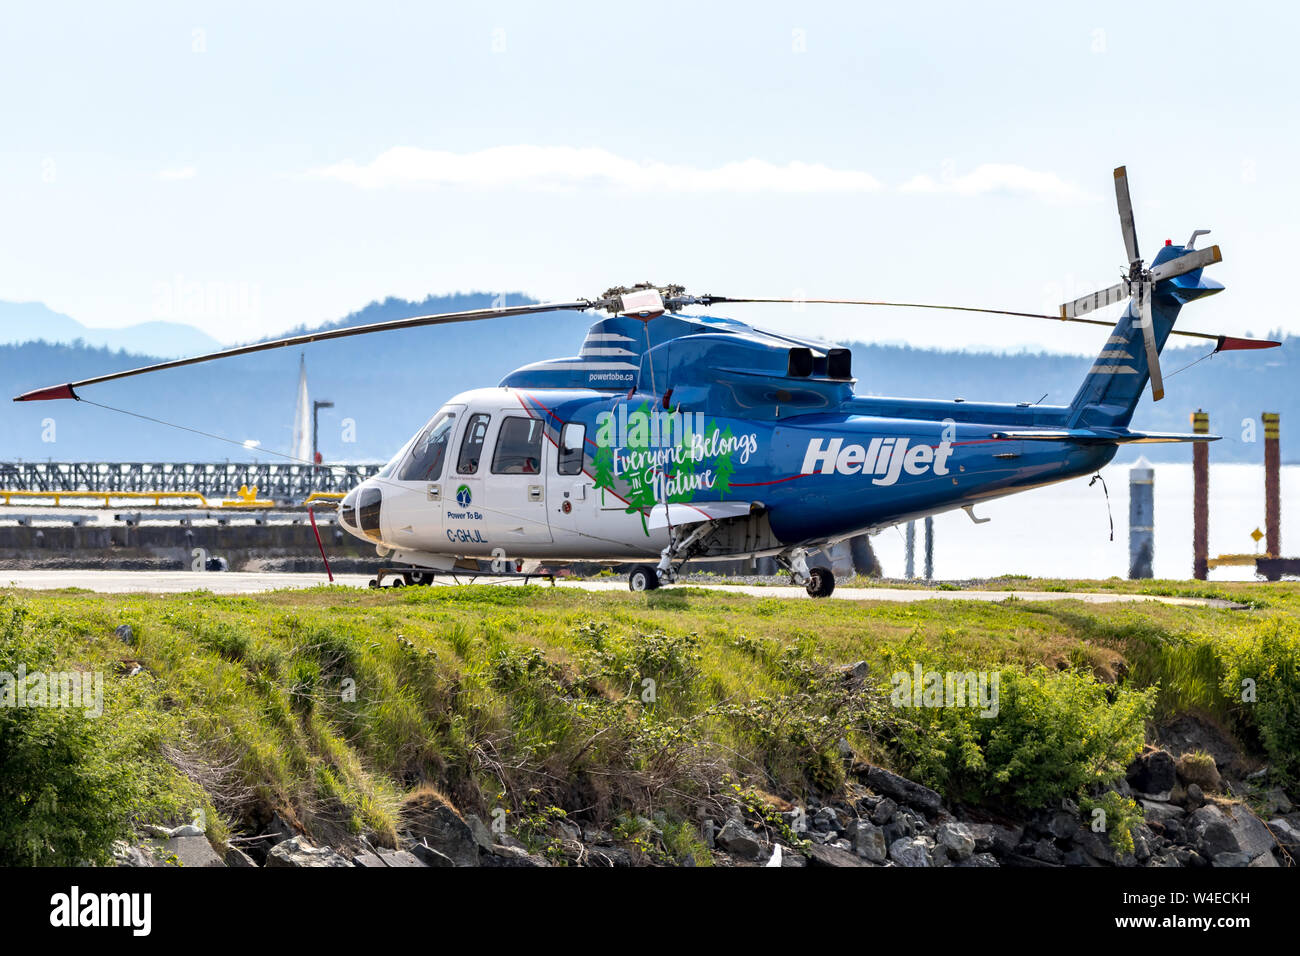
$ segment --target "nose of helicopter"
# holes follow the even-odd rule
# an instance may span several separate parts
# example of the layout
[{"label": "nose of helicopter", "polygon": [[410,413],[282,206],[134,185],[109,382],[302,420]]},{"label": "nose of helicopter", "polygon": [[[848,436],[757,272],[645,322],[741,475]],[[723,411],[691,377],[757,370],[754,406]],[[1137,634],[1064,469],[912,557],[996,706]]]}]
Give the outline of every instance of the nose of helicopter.
[{"label": "nose of helicopter", "polygon": [[383,495],[381,489],[377,483],[367,480],[350,491],[340,503],[338,514],[340,524],[349,532],[355,536],[369,539],[378,543],[381,539],[381,528],[380,519]]}]

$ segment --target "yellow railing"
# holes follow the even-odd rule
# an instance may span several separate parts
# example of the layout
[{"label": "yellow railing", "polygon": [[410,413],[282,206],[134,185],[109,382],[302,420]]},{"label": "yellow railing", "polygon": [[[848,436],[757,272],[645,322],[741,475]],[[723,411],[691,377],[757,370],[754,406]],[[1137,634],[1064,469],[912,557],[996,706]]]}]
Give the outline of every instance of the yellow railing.
[{"label": "yellow railing", "polygon": [[[11,505],[12,499],[31,500],[52,500],[55,507],[62,506],[62,499],[102,501],[105,508],[112,507],[112,500],[127,501],[150,500],[155,507],[159,507],[164,500],[176,500],[197,502],[201,507],[208,508],[213,506],[204,495],[196,491],[171,491],[149,492],[123,491],[102,492],[94,491],[50,491],[6,490],[0,489],[0,498],[5,506]],[[224,508],[268,508],[276,506],[273,500],[256,498],[257,487],[250,489],[242,488],[235,499],[220,500],[219,505]],[[312,492],[301,503],[302,508],[317,503],[336,503],[345,497],[345,493],[323,492]]]},{"label": "yellow railing", "polygon": [[142,500],[151,500],[155,506],[159,506],[162,500],[174,500],[179,499],[199,502],[204,507],[209,507],[207,499],[200,493],[192,491],[150,492],[130,492],[126,491],[106,492],[78,491],[52,491],[0,490],[0,496],[7,507],[13,498],[28,499],[53,499],[55,507],[60,506],[62,499],[102,499],[105,508],[110,507],[112,499]]},{"label": "yellow railing", "polygon": [[1260,558],[1271,558],[1275,556],[1268,554],[1229,554],[1207,559],[1208,568],[1214,568],[1230,566],[1248,566],[1255,565]]},{"label": "yellow railing", "polygon": [[321,492],[313,492],[304,499],[302,505],[307,506],[317,501],[326,502],[332,501],[336,502],[340,501],[345,497],[345,493]]}]

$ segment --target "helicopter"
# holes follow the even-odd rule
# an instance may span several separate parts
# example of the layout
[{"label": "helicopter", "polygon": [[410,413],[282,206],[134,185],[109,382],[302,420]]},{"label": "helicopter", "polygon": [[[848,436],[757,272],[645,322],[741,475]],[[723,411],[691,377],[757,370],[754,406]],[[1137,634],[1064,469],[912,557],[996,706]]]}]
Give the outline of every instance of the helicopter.
[{"label": "helicopter", "polygon": [[[77,390],[102,382],[261,351],[399,329],[562,311],[604,312],[590,328],[577,355],[532,363],[509,373],[497,386],[474,389],[450,398],[380,471],[349,491],[339,504],[339,524],[403,570],[405,583],[424,583],[492,559],[494,572],[529,561],[630,564],[629,589],[646,592],[677,580],[687,562],[771,558],[813,597],[828,597],[836,585],[831,571],[808,560],[837,541],[961,507],[979,524],[974,508],[984,501],[1097,472],[1128,443],[1208,441],[1217,435],[1135,432],[1128,425],[1149,382],[1154,401],[1165,395],[1159,355],[1171,333],[1215,341],[1216,351],[1276,347],[1278,342],[1174,329],[1182,305],[1224,289],[1201,271],[1222,259],[1218,246],[1195,249],[1199,228],[1183,246],[1167,241],[1146,266],[1139,251],[1125,167],[1118,167],[1113,178],[1128,266],[1116,285],[1062,305],[1058,315],[959,306],[841,299],[789,299],[694,295],[679,285],[614,287],[595,298],[417,316],[266,341],[26,392],[14,401],[79,399]],[[826,303],[935,309],[1091,323],[1110,329],[1102,349],[1068,405],[856,396],[850,349],[761,329],[738,320],[684,312],[729,303]],[[1087,315],[1127,299],[1128,306],[1115,323]]]}]

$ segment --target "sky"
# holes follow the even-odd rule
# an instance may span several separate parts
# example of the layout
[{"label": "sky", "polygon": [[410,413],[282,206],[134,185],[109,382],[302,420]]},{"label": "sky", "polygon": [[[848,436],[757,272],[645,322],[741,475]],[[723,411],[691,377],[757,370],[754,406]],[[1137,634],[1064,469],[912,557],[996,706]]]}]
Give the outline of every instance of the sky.
[{"label": "sky", "polygon": [[[1225,258],[1211,273],[1228,291],[1185,309],[1180,327],[1230,334],[1300,331],[1296,308],[1270,294],[1293,270],[1290,245],[1300,216],[1294,40],[1300,21],[1296,6],[1275,4],[747,3],[12,3],[0,9],[0,300],[40,301],[93,327],[163,319],[193,324],[229,343],[336,319],[376,299],[479,290],[570,300],[646,279],[721,295],[896,299],[1054,313],[1057,303],[1114,283],[1125,263],[1110,170],[1127,163],[1143,254],[1206,227]],[[734,305],[728,315],[817,337],[961,348],[1096,351],[1105,330],[904,310]]]}]

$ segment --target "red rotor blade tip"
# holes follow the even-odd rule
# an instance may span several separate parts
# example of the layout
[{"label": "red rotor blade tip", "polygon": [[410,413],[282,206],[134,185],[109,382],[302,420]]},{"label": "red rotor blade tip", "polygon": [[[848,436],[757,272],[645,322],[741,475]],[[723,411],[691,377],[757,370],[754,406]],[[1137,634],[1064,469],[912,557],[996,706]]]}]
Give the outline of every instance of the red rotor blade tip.
[{"label": "red rotor blade tip", "polygon": [[1242,338],[1221,335],[1217,351],[1244,350],[1253,350],[1280,347],[1281,342],[1269,340]]},{"label": "red rotor blade tip", "polygon": [[77,398],[70,383],[61,385],[34,390],[15,397],[13,401],[36,401],[66,399],[73,399]]}]

